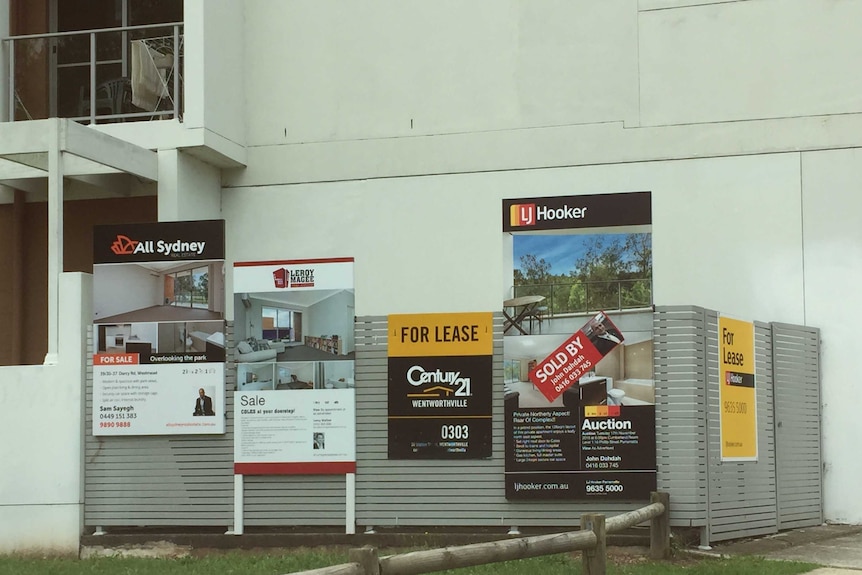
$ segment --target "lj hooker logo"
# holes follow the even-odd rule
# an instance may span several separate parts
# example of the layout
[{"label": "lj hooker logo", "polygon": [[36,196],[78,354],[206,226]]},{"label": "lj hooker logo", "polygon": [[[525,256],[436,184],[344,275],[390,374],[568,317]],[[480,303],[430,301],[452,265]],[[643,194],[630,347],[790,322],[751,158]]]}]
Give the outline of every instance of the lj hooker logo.
[{"label": "lj hooker logo", "polygon": [[529,204],[513,204],[510,208],[510,225],[513,227],[530,226],[536,224],[536,206],[533,202]]},{"label": "lj hooker logo", "polygon": [[521,204],[513,204],[510,208],[510,225],[513,227],[525,227],[534,226],[538,223],[542,222],[557,221],[580,220],[586,218],[587,211],[587,207],[581,206],[572,206],[565,204],[560,207],[555,207],[533,203],[525,203]]}]

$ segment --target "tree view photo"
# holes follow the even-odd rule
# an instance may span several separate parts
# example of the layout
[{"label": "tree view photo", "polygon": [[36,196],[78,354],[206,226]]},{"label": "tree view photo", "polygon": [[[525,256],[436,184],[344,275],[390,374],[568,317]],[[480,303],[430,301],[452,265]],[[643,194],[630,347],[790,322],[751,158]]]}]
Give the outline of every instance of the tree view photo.
[{"label": "tree view photo", "polygon": [[541,295],[546,297],[547,313],[553,315],[609,309],[628,309],[652,306],[652,254],[650,233],[627,233],[623,234],[515,235],[514,240],[514,297],[529,295]]}]

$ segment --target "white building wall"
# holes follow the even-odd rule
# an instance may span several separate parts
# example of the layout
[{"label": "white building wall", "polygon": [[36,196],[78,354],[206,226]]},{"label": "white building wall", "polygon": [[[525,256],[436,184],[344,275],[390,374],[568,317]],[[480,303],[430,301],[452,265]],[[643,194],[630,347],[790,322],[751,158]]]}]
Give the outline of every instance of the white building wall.
[{"label": "white building wall", "polygon": [[[356,312],[359,316],[406,312],[499,309],[509,262],[500,220],[501,198],[652,190],[656,304],[697,304],[751,319],[809,324],[823,329],[825,495],[827,519],[862,523],[862,501],[846,501],[860,470],[841,453],[844,438],[861,435],[862,425],[838,399],[851,392],[852,330],[862,305],[829,286],[852,285],[860,273],[849,258],[842,266],[824,254],[829,247],[860,244],[850,219],[858,207],[852,185],[858,178],[856,151],[820,151],[862,147],[862,81],[851,67],[862,49],[862,39],[852,30],[862,13],[862,4],[851,0],[824,2],[671,0],[587,2],[408,3],[391,1],[356,7],[332,1],[291,1],[274,10],[266,0],[249,0],[245,12],[245,56],[248,169],[224,172],[223,212],[228,222],[229,257],[238,260],[353,255],[356,259]],[[266,232],[290,213],[291,223],[273,242]],[[834,317],[851,318],[837,328]]]},{"label": "white building wall", "polygon": [[854,0],[831,0],[824,2],[797,2],[782,0],[749,0],[666,10],[640,12],[640,51],[641,125],[663,125],[862,112],[862,80],[855,67],[862,54],[857,24],[862,18],[862,4]]},{"label": "white building wall", "polygon": [[[242,112],[246,93],[243,62],[243,0],[219,0],[215,3],[202,0],[184,0],[185,60],[185,114],[183,119],[184,127],[188,129],[203,128],[236,144],[245,145],[245,132],[244,117]],[[277,10],[278,3],[270,2],[270,14],[274,6]]]},{"label": "white building wall", "polygon": [[[244,238],[232,243],[237,260],[351,256],[356,258],[356,314],[360,316],[395,313],[494,310],[502,309],[501,285],[506,240],[502,231],[501,199],[537,195],[570,195],[646,190],[652,191],[655,304],[693,303],[754,319],[800,323],[804,321],[801,209],[799,153],[756,156],[439,176],[423,176],[339,183],[230,189],[224,193],[224,215],[228,222],[227,238]],[[280,230],[277,242],[269,235],[283,213],[309,214],[307,218]],[[241,222],[250,216],[258,223],[252,227]]]},{"label": "white building wall", "polygon": [[0,433],[5,439],[0,445],[0,459],[3,463],[3,471],[0,475],[0,553],[49,551],[77,554],[83,518],[83,464],[84,386],[86,367],[86,318],[92,318],[90,299],[92,285],[91,276],[77,273],[63,273],[60,280],[61,314],[59,325],[61,336],[58,365],[0,367]]},{"label": "white building wall", "polygon": [[[248,144],[248,168],[215,175],[160,143],[160,218],[226,218],[229,289],[230,262],[289,258],[355,256],[356,316],[414,312],[498,310],[507,291],[508,241],[501,231],[501,198],[652,190],[656,304],[698,304],[742,317],[807,324],[821,328],[826,518],[862,524],[862,500],[852,497],[862,465],[847,453],[847,440],[862,435],[862,422],[853,412],[856,364],[853,328],[861,322],[862,304],[850,291],[860,278],[859,186],[862,182],[862,114],[858,74],[850,67],[862,51],[862,36],[851,33],[862,4],[849,0],[823,2],[670,0],[485,0],[475,3],[386,0],[360,6],[335,0],[226,0],[210,10],[204,0],[185,0],[187,42],[206,48],[186,53],[186,123],[177,127],[176,146],[191,145],[178,131],[204,128],[230,142]],[[0,550],[36,548],[76,549],[81,517],[81,393],[86,352],[75,334],[91,313],[64,299],[63,313],[79,313],[75,325],[63,319],[59,366],[0,368],[0,425],[5,435],[24,438],[0,447],[0,458],[16,473],[0,475]],[[51,433],[21,434],[39,420],[51,421]]]},{"label": "white building wall", "polygon": [[827,518],[839,522],[862,523],[862,503],[857,495],[859,479],[862,474],[862,459],[856,456],[858,438],[862,437],[858,398],[859,348],[856,330],[862,323],[862,302],[858,296],[857,286],[862,285],[862,228],[859,224],[859,215],[862,211],[862,148],[803,154],[802,167],[804,222],[805,312],[807,324],[822,328],[822,420],[824,472],[824,511]]},{"label": "white building wall", "polygon": [[159,164],[158,203],[159,221],[173,221],[215,219],[220,219],[220,170],[182,151],[175,149],[158,150]]},{"label": "white building wall", "polygon": [[600,2],[493,0],[466,3],[453,0],[431,2],[388,0],[370,3],[347,3],[336,0],[294,0],[277,3],[266,0],[250,0],[245,3],[245,71],[248,145],[263,145],[494,130],[636,119],[637,110],[637,0],[604,0]]}]

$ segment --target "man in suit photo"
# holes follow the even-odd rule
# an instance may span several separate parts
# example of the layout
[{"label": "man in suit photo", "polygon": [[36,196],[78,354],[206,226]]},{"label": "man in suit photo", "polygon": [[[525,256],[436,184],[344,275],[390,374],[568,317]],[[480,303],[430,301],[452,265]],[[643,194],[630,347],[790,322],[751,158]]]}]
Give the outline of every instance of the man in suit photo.
[{"label": "man in suit photo", "polygon": [[595,319],[590,322],[591,331],[589,337],[590,340],[603,357],[624,340],[623,336],[616,328],[606,326],[604,322],[600,320]]},{"label": "man in suit photo", "polygon": [[214,416],[212,400],[209,396],[206,395],[204,389],[200,387],[198,399],[196,399],[195,408],[193,414],[195,416]]}]

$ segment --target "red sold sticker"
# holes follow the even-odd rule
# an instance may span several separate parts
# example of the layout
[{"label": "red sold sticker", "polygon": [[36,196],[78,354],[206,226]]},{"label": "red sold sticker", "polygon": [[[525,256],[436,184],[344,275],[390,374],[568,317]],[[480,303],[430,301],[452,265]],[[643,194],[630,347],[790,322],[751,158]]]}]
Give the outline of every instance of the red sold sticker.
[{"label": "red sold sticker", "polygon": [[564,391],[576,383],[585,374],[592,369],[609,352],[623,341],[623,336],[603,311],[592,318],[580,329],[537,365],[529,374],[530,380],[543,395],[551,402],[558,398]]}]

